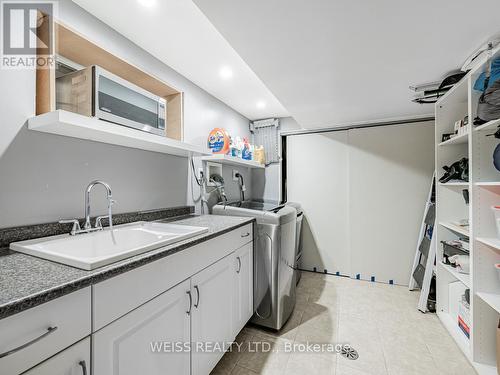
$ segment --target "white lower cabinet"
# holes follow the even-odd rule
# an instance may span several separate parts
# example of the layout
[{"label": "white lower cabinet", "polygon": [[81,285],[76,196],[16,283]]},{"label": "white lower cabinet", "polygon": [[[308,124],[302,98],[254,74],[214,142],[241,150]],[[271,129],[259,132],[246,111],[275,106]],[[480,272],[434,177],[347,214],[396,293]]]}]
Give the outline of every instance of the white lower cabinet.
[{"label": "white lower cabinet", "polygon": [[[253,314],[253,256],[252,227],[250,223],[217,239],[195,246],[184,252],[92,286],[81,290],[0,321],[0,374],[16,375],[22,373],[28,375],[190,375],[208,375],[222,357],[225,351]],[[94,324],[90,325],[93,311]]]},{"label": "white lower cabinet", "polygon": [[233,260],[233,297],[232,322],[233,336],[234,338],[250,319],[254,312],[253,303],[253,241],[237,250],[232,256]]},{"label": "white lower cabinet", "polygon": [[91,287],[87,287],[32,308],[15,315],[0,320],[0,375],[17,375],[37,365],[91,334]]},{"label": "white lower cabinet", "polygon": [[[145,374],[153,375],[176,374],[208,375],[223,355],[225,350],[234,339],[236,326],[238,331],[245,325],[252,313],[251,284],[252,267],[251,262],[253,244],[242,247],[238,254],[233,253],[201,271],[187,280],[105,327],[93,335],[93,375],[106,375],[110,374],[129,375]],[[238,323],[234,322],[234,300],[238,296]],[[191,351],[185,349],[191,342]],[[241,260],[241,266],[237,260],[238,256]],[[235,268],[235,260],[239,266]]]},{"label": "white lower cabinet", "polygon": [[44,362],[23,374],[24,375],[90,375],[90,338],[88,337]]},{"label": "white lower cabinet", "polygon": [[192,341],[193,345],[192,358],[192,375],[208,375],[223,355],[228,343],[232,342],[234,338],[232,327],[232,314],[233,284],[234,280],[233,271],[233,257],[230,255],[195,275],[191,279],[193,297],[192,326]]},{"label": "white lower cabinet", "polygon": [[186,375],[190,374],[190,353],[186,350],[182,351],[172,350],[172,346],[190,342],[190,317],[188,313],[190,306],[188,293],[190,289],[190,280],[186,280],[133,311],[105,327],[93,335],[93,375],[108,375],[112,374],[127,375],[136,375],[141,374],[154,375],[167,374]]}]

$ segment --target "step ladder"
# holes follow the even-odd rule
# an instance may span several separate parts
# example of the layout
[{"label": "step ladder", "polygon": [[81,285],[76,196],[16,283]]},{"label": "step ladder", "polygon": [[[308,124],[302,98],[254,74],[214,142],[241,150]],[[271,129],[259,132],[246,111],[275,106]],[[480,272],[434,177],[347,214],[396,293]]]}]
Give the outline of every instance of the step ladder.
[{"label": "step ladder", "polygon": [[417,247],[409,283],[409,291],[420,289],[421,291],[417,307],[420,311],[424,313],[428,311],[427,305],[432,278],[434,274],[436,255],[436,247],[434,231],[435,227],[435,211],[436,207],[435,202],[435,174],[434,172],[426,204],[418,240]]}]

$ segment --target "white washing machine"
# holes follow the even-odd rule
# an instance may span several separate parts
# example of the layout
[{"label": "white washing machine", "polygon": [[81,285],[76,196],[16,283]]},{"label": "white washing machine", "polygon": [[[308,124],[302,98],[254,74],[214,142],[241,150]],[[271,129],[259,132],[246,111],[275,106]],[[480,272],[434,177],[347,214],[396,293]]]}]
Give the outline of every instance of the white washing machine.
[{"label": "white washing machine", "polygon": [[213,214],[234,216],[255,217],[256,221],[254,244],[254,314],[250,322],[277,330],[281,329],[291,315],[295,306],[296,294],[296,238],[297,212],[295,208],[283,205],[279,206],[260,202],[247,201],[229,205],[219,204],[213,207]]}]

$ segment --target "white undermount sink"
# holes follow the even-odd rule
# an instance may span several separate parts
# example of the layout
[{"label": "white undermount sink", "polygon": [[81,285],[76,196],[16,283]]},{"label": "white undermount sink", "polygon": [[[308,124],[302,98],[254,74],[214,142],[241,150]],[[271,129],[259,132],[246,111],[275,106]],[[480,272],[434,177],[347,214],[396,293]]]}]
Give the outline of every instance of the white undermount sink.
[{"label": "white undermount sink", "polygon": [[152,250],[207,232],[208,228],[165,223],[147,222],[138,222],[129,224],[115,226],[111,229],[107,228],[101,231],[76,235],[77,236],[63,235],[11,243],[10,248],[16,251],[86,270],[91,270],[106,265]]}]

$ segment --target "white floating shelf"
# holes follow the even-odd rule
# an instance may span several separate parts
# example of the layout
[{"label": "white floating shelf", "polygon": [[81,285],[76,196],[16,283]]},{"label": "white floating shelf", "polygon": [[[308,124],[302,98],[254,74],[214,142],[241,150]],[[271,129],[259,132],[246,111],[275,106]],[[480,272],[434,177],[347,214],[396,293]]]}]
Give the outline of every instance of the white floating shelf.
[{"label": "white floating shelf", "polygon": [[476,238],[477,241],[483,244],[496,249],[496,250],[500,250],[500,239],[496,238],[491,238],[480,237]]},{"label": "white floating shelf", "polygon": [[465,133],[461,135],[458,135],[446,141],[439,143],[438,146],[442,146],[458,144],[466,144],[468,141],[468,133]]},{"label": "white floating shelf", "polygon": [[215,154],[208,156],[203,156],[201,159],[205,161],[209,161],[228,165],[239,166],[253,168],[265,168],[265,166],[255,161],[246,160],[228,155],[222,154]]},{"label": "white floating shelf", "polygon": [[499,313],[500,313],[500,295],[491,293],[477,292],[477,296],[481,298],[483,301],[489,305]]},{"label": "white floating shelf", "polygon": [[470,288],[470,275],[468,274],[464,274],[459,272],[454,268],[449,265],[445,264],[441,262],[441,264],[442,268],[449,272],[454,278],[461,282],[469,288]]},{"label": "white floating shelf", "polygon": [[105,121],[62,110],[58,110],[47,113],[28,119],[28,129],[42,132],[82,139],[132,148],[185,157],[199,155],[209,155],[208,150],[199,146],[193,145],[176,140],[152,134]]},{"label": "white floating shelf", "polygon": [[445,222],[440,222],[439,224],[444,227],[455,232],[466,236],[469,237],[469,232],[468,227],[461,227],[457,225],[451,223]]},{"label": "white floating shelf", "polygon": [[496,129],[500,124],[500,119],[496,119],[498,120],[493,120],[486,123],[482,125],[478,126],[474,128],[474,131],[493,130],[497,130]]}]

